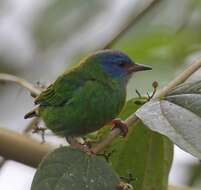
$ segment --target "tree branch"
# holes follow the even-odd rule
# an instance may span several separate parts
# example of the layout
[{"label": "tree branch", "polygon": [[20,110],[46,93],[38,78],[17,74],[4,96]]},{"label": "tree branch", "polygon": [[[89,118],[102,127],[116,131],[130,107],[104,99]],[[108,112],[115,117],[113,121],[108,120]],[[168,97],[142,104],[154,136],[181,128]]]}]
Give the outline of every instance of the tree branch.
[{"label": "tree branch", "polygon": [[42,92],[37,88],[31,83],[30,83],[24,79],[13,75],[2,73],[0,73],[0,81],[7,81],[14,82],[19,85],[25,88],[33,94],[36,95],[38,95]]},{"label": "tree branch", "polygon": [[0,148],[1,156],[2,156],[7,159],[10,159],[15,160],[19,162],[24,163],[33,167],[37,167],[42,158],[52,149],[49,145],[45,144],[41,144],[37,141],[25,136],[12,131],[7,129],[0,128],[0,140],[1,138]]},{"label": "tree branch", "polygon": [[193,63],[184,71],[174,79],[165,86],[155,94],[154,98],[157,98],[165,96],[168,92],[169,92],[175,87],[180,84],[184,82],[195,72],[201,67],[201,58],[198,59]]},{"label": "tree branch", "polygon": [[[159,90],[153,98],[156,99],[163,97],[175,87],[180,84],[184,82],[186,80],[195,72],[200,68],[201,68],[201,58],[200,58],[192,64],[185,70],[179,75],[165,86],[160,90]],[[92,147],[92,152],[96,153],[102,150],[114,140],[121,132],[118,128],[116,128],[110,132],[101,142],[94,147]],[[137,124],[139,120],[137,116],[133,112],[125,121],[125,122],[128,126],[135,125]]]},{"label": "tree branch", "polygon": [[[42,158],[49,152],[52,150],[52,147],[48,145],[44,144],[40,144],[39,142],[12,131],[5,129],[0,128],[0,140],[1,138],[0,149],[1,155],[8,159],[11,159],[28,165],[33,167],[37,167]],[[195,190],[190,188],[184,187],[180,187],[172,186],[173,185],[169,186],[168,190]]]}]

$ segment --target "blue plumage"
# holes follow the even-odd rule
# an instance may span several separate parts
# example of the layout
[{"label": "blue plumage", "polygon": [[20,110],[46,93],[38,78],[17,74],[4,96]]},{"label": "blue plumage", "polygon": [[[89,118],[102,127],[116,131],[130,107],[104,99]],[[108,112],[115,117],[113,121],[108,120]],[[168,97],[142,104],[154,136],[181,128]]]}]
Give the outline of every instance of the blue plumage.
[{"label": "blue plumage", "polygon": [[131,73],[128,73],[127,67],[135,65],[134,64],[134,62],[125,54],[121,52],[112,50],[109,50],[105,51],[100,51],[96,54],[95,54],[98,61],[103,67],[103,68],[111,77],[122,80],[123,79],[125,79],[127,82],[128,75]]}]

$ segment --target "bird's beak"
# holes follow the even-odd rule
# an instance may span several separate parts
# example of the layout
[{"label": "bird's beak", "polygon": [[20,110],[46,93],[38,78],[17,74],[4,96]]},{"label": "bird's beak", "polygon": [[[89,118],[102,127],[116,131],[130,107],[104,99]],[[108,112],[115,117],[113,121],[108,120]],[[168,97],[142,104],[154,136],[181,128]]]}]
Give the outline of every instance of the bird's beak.
[{"label": "bird's beak", "polygon": [[131,73],[141,71],[147,70],[151,70],[153,69],[149,66],[141,64],[134,64],[128,68],[128,72]]}]

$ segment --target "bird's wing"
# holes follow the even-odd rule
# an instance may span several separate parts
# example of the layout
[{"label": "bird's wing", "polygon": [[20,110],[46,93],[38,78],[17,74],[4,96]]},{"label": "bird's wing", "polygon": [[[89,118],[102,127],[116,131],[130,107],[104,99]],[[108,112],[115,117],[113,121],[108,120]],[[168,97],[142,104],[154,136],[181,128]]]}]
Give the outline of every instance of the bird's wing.
[{"label": "bird's wing", "polygon": [[91,77],[84,77],[81,75],[76,76],[73,74],[66,74],[68,75],[63,75],[60,77],[44,91],[35,99],[35,104],[38,104],[42,106],[60,106],[67,103],[71,100],[73,96],[79,89],[83,87],[89,82],[94,82],[103,83],[98,80],[98,79]]},{"label": "bird's wing", "polygon": [[62,105],[67,102],[71,99],[75,91],[80,88],[80,87],[86,82],[80,78],[79,77],[78,75],[77,77],[70,75],[65,75],[60,77],[44,91],[35,99],[35,104],[38,104],[44,106],[58,106]]}]

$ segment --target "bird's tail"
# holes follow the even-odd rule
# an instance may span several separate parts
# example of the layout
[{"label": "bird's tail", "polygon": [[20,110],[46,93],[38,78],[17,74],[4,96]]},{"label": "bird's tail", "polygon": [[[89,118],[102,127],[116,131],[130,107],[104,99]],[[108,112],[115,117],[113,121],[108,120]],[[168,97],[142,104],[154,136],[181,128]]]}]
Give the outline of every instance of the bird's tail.
[{"label": "bird's tail", "polygon": [[32,110],[26,114],[25,113],[24,119],[32,118],[33,117],[37,117],[38,115],[38,108],[36,108]]}]

